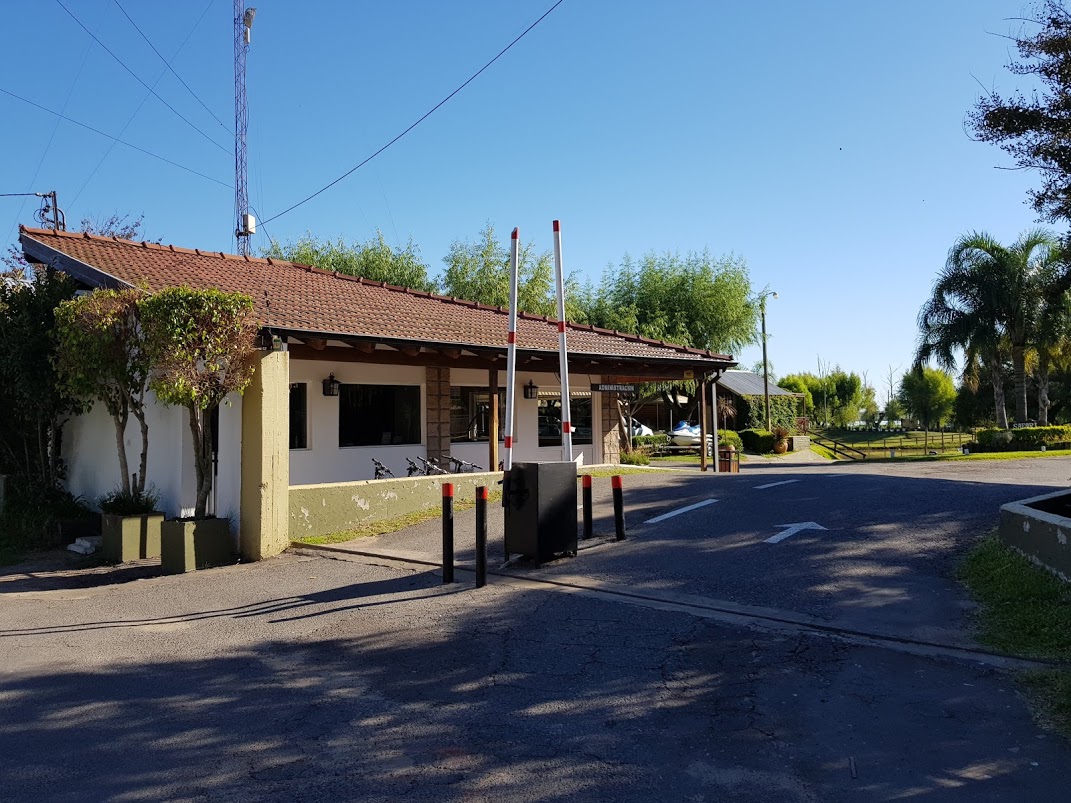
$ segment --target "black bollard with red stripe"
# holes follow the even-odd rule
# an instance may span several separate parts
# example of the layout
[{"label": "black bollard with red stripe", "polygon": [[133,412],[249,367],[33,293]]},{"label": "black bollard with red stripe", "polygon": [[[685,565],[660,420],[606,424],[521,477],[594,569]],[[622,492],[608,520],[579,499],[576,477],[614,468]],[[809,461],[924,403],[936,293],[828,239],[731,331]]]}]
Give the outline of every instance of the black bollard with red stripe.
[{"label": "black bollard with red stripe", "polygon": [[620,541],[625,539],[625,528],[623,508],[623,490],[622,477],[616,474],[612,479],[613,501],[614,508],[615,536],[616,540]]},{"label": "black bollard with red stripe", "polygon": [[480,588],[486,584],[487,566],[487,552],[486,548],[487,532],[487,513],[488,489],[484,486],[477,486],[476,494],[476,587]]},{"label": "black bollard with red stripe", "polygon": [[593,536],[592,485],[592,476],[586,473],[582,478],[582,496],[583,518],[583,539],[589,539]]},{"label": "black bollard with red stripe", "polygon": [[454,494],[454,485],[450,483],[442,483],[442,503],[443,549],[442,561],[443,583],[446,584],[454,582],[454,512],[453,508]]}]

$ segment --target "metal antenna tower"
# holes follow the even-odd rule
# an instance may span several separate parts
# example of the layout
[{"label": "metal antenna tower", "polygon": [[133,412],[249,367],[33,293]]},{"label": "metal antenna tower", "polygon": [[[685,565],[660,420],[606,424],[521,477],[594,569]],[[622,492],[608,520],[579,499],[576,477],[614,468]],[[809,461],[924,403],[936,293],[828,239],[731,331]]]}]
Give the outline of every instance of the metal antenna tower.
[{"label": "metal antenna tower", "polygon": [[245,256],[249,254],[249,237],[255,233],[255,218],[249,213],[248,198],[247,132],[248,124],[248,112],[246,94],[246,60],[251,37],[251,27],[256,11],[252,6],[243,10],[243,0],[234,0],[235,102],[235,175],[237,227],[235,231],[239,254]]}]

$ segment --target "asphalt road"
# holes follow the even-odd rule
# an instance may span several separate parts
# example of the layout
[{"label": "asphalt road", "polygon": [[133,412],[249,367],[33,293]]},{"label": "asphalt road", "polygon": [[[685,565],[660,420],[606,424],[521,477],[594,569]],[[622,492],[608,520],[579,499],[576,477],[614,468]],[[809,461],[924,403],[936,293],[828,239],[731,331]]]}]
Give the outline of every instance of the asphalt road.
[{"label": "asphalt road", "polygon": [[[1071,782],[1071,758],[1066,743],[1036,726],[1008,673],[976,661],[929,657],[810,632],[729,623],[658,604],[658,596],[732,600],[877,628],[963,637],[967,605],[949,575],[956,553],[996,520],[996,504],[1068,483],[1071,461],[1051,459],[1006,463],[746,468],[740,476],[714,478],[687,472],[626,477],[630,537],[539,568],[520,565],[476,591],[467,572],[451,587],[427,567],[332,553],[286,556],[263,563],[86,589],[11,593],[0,596],[0,800],[737,801],[1065,801]],[[361,543],[363,549],[435,553],[436,528],[428,525]],[[636,593],[631,600],[548,584],[566,577]],[[827,528],[765,544],[781,524],[812,520]],[[643,521],[709,498],[719,501],[649,526]],[[608,489],[599,484],[600,529],[606,530]],[[469,515],[458,515],[459,543]]]}]

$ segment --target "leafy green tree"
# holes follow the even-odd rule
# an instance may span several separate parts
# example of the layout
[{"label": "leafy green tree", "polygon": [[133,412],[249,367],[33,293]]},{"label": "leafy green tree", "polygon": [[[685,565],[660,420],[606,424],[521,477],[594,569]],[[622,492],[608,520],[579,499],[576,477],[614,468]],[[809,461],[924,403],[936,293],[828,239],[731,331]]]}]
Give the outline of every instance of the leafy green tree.
[{"label": "leafy green tree", "polygon": [[1028,95],[1021,92],[1005,97],[993,91],[980,98],[968,116],[968,124],[979,140],[996,144],[1011,156],[1018,168],[1040,171],[1042,179],[1041,188],[1028,193],[1033,208],[1047,221],[1071,220],[1071,56],[1071,17],[1060,0],[1044,0],[1025,22],[1027,26],[1012,36],[1021,58],[1008,66],[1011,73],[1031,78],[1031,91]]},{"label": "leafy green tree", "polygon": [[607,266],[600,283],[587,300],[582,322],[688,346],[726,352],[735,351],[758,340],[757,328],[759,309],[753,295],[746,263],[733,255],[714,260],[708,251],[684,255],[649,253],[636,262],[626,255],[618,266]]},{"label": "leafy green tree", "polygon": [[804,414],[813,419],[815,415],[815,406],[814,393],[820,390],[820,380],[811,373],[798,373],[784,376],[778,382],[778,386],[791,392],[804,394]]},{"label": "leafy green tree", "polygon": [[952,414],[956,398],[956,390],[951,376],[944,371],[928,367],[923,367],[905,373],[902,379],[899,394],[900,401],[911,415],[919,420],[927,431],[933,426],[949,420]]},{"label": "leafy green tree", "polygon": [[428,292],[435,292],[436,284],[428,277],[428,268],[421,258],[417,247],[411,239],[404,248],[392,248],[386,241],[382,233],[378,229],[376,235],[363,243],[347,243],[342,237],[334,241],[316,238],[309,232],[295,242],[282,245],[274,242],[262,252],[263,256],[312,266],[344,274]]},{"label": "leafy green tree", "polygon": [[60,379],[56,371],[55,310],[58,305],[74,296],[75,284],[67,275],[50,270],[42,270],[34,273],[28,281],[0,282],[0,391],[0,473],[10,473],[27,484],[43,491],[58,488],[63,472],[60,450],[60,436],[65,422],[84,405],[83,400],[73,395]]},{"label": "leafy green tree", "polygon": [[862,381],[858,374],[845,372],[837,366],[826,378],[829,388],[829,396],[832,408],[831,416],[833,424],[844,429],[859,419],[863,401],[862,388]]},{"label": "leafy green tree", "polygon": [[[139,290],[110,290],[102,289],[61,303],[56,310],[57,365],[60,375],[73,397],[102,401],[115,424],[122,494],[140,500],[145,494],[148,446],[148,428],[145,405],[150,366],[144,347],[138,302],[144,294]],[[132,483],[125,440],[126,427],[132,414],[137,421],[142,435],[139,470]]]},{"label": "leafy green tree", "polygon": [[[509,249],[496,238],[494,226],[488,222],[476,241],[455,241],[443,261],[446,267],[441,280],[443,295],[501,307],[508,307],[510,286]],[[529,243],[520,245],[518,257],[518,309],[531,314],[557,318],[553,262],[549,252],[536,253],[534,245]]]},{"label": "leafy green tree", "polygon": [[150,387],[162,402],[187,408],[194,447],[197,490],[195,516],[204,519],[212,483],[212,452],[211,417],[229,393],[243,393],[252,378],[254,367],[254,339],[256,331],[252,299],[242,294],[178,287],[163,290],[143,299],[140,304],[147,353],[152,365]]}]

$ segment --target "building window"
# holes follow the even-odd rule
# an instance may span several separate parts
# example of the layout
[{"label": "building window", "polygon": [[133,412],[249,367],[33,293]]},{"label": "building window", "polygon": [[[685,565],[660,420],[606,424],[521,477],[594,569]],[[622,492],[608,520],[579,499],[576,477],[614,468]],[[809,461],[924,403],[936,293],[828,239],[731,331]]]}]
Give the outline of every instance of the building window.
[{"label": "building window", "polygon": [[[485,442],[489,441],[490,419],[490,394],[488,390],[474,387],[451,387],[451,442]],[[505,421],[505,402],[504,393],[500,392],[498,396],[498,426],[497,439],[502,440]]]},{"label": "building window", "polygon": [[[561,427],[562,415],[560,394],[553,391],[541,391],[539,395],[538,408],[538,424],[539,446],[562,446]],[[573,433],[572,441],[574,445],[587,445],[592,443],[592,399],[590,391],[570,393],[570,409]]]},{"label": "building window", "polygon": [[291,383],[289,398],[289,449],[308,449],[308,418],[307,395],[307,383]]},{"label": "building window", "polygon": [[421,440],[421,410],[419,386],[397,386],[354,384],[341,384],[339,399],[339,447],[387,445],[419,444]]}]

